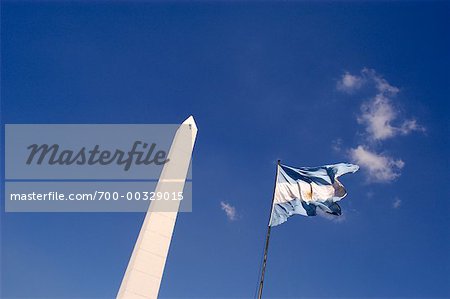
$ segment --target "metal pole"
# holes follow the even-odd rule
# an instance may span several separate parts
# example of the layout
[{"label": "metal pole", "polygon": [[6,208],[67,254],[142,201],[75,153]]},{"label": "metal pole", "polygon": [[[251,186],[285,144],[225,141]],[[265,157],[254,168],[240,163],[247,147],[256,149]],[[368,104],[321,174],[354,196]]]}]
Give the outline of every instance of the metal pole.
[{"label": "metal pole", "polygon": [[273,196],[272,201],[269,218],[268,228],[266,238],[264,254],[263,263],[262,267],[261,278],[258,291],[258,299],[262,299],[262,293],[264,282],[265,271],[267,260],[268,252],[270,237],[271,228],[270,223],[271,218],[273,209],[273,204],[275,196],[276,186],[280,163],[282,161],[278,160],[277,165],[277,169],[275,178],[275,182]]}]

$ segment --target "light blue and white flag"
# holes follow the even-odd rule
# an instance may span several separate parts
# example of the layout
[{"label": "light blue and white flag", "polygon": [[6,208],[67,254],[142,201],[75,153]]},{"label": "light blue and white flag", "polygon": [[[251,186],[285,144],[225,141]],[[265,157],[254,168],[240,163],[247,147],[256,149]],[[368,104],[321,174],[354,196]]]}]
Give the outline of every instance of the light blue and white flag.
[{"label": "light blue and white flag", "polygon": [[275,226],[285,222],[287,218],[293,215],[298,214],[306,216],[314,216],[317,214],[316,209],[319,208],[327,213],[339,216],[341,213],[341,207],[336,203],[348,194],[337,178],[347,173],[355,173],[359,168],[359,166],[346,163],[339,163],[339,164],[320,166],[322,167],[304,167],[296,168],[281,164],[278,165],[277,177],[271,217],[268,225]]}]

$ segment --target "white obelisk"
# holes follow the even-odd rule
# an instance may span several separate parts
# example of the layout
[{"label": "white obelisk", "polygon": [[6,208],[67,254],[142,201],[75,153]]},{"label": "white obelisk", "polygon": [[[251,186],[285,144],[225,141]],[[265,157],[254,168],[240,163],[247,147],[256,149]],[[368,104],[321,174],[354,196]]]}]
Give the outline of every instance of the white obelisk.
[{"label": "white obelisk", "polygon": [[[125,299],[142,299],[157,298],[162,278],[180,202],[172,201],[153,201],[150,206],[145,218],[135,245],[118,293],[116,298]],[[183,190],[191,159],[193,148],[197,133],[197,128],[193,117],[191,116],[185,120],[176,133],[168,155],[169,162],[165,164],[156,188],[155,192],[167,192],[177,194]]]}]

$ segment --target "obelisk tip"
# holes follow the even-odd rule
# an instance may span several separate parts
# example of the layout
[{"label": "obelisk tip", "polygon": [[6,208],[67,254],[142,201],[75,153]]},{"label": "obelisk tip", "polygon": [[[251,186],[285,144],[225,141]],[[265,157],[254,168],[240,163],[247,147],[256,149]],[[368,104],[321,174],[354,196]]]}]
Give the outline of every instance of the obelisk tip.
[{"label": "obelisk tip", "polygon": [[191,125],[193,130],[197,131],[198,129],[193,116],[191,115],[181,124],[184,124]]}]

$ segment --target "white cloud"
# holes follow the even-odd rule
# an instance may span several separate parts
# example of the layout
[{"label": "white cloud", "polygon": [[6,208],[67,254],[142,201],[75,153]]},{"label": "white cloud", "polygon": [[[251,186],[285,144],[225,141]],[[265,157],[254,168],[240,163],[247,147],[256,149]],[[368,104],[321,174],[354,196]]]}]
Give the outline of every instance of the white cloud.
[{"label": "white cloud", "polygon": [[378,94],[369,101],[361,105],[361,115],[357,117],[358,123],[363,124],[370,140],[384,140],[395,136],[399,134],[406,135],[413,131],[424,131],[423,127],[417,124],[417,120],[404,120],[399,126],[395,126],[393,123],[398,117],[398,113],[391,102],[390,98],[380,93]]},{"label": "white cloud", "polygon": [[405,163],[400,159],[396,160],[386,155],[378,154],[367,149],[360,145],[354,149],[350,149],[350,156],[353,161],[366,171],[368,175],[369,181],[376,182],[389,182],[395,180],[400,174],[400,170],[404,167]]},{"label": "white cloud", "polygon": [[[357,116],[357,121],[362,127],[364,131],[363,135],[364,139],[363,143],[357,147],[349,150],[350,156],[352,160],[366,170],[369,182],[389,182],[395,180],[400,174],[400,170],[404,167],[404,162],[400,159],[394,159],[389,156],[377,153],[382,145],[381,141],[403,135],[407,135],[415,131],[425,131],[425,128],[419,124],[414,118],[405,119],[395,103],[395,99],[400,90],[397,86],[392,85],[374,70],[367,68],[363,68],[357,75],[345,72],[337,84],[337,89],[346,93],[350,93],[363,88],[372,94],[366,101],[361,104],[360,108],[360,112]],[[337,141],[332,143],[332,148],[338,151],[342,149],[341,144]]]},{"label": "white cloud", "polygon": [[352,93],[352,92],[357,90],[362,86],[364,82],[362,77],[356,75],[352,75],[348,72],[345,72],[337,83],[337,89],[348,93]]},{"label": "white cloud", "polygon": [[221,208],[225,213],[227,217],[230,221],[234,221],[238,219],[237,218],[236,208],[229,204],[225,202],[221,201],[220,204],[221,204]]},{"label": "white cloud", "polygon": [[385,95],[394,96],[400,91],[399,88],[392,85],[375,71],[375,70],[367,68],[363,68],[359,75],[355,75],[345,72],[337,83],[337,89],[341,91],[348,92],[352,92],[357,90],[367,83],[372,83],[376,89],[378,93]]},{"label": "white cloud", "polygon": [[358,76],[345,72],[337,84],[337,89],[345,92],[350,93],[359,89],[365,84],[369,84],[375,87],[375,94],[367,101],[361,105],[361,114],[357,118],[358,122],[364,126],[368,139],[373,141],[391,138],[397,135],[406,135],[414,131],[424,131],[423,127],[419,125],[415,119],[405,120],[400,119],[398,110],[393,104],[393,98],[400,92],[399,88],[392,85],[385,79],[372,69],[363,68]]},{"label": "white cloud", "polygon": [[363,77],[365,78],[369,81],[373,81],[378,92],[385,95],[392,96],[396,95],[400,90],[397,87],[393,86],[386,80],[372,69],[364,68],[361,72]]},{"label": "white cloud", "polygon": [[379,140],[386,139],[395,135],[396,131],[395,127],[392,126],[391,123],[396,117],[396,113],[391,104],[389,99],[379,94],[370,101],[362,104],[361,109],[362,114],[358,118],[358,123],[362,124],[366,126],[366,131],[370,139]]},{"label": "white cloud", "polygon": [[332,145],[331,146],[334,151],[339,152],[342,150],[342,143],[343,143],[341,138],[338,138],[332,141]]},{"label": "white cloud", "polygon": [[346,217],[345,214],[343,214],[339,216],[333,215],[325,212],[318,208],[316,210],[318,216],[319,216],[326,219],[336,223],[340,223],[346,221]]},{"label": "white cloud", "polygon": [[395,209],[399,208],[401,206],[402,202],[399,198],[395,198],[394,202],[393,203],[392,207]]},{"label": "white cloud", "polygon": [[412,120],[408,120],[404,121],[399,130],[401,133],[401,134],[406,135],[413,131],[419,131],[424,132],[425,130],[425,128],[423,126],[419,125],[415,119],[410,119]]}]

